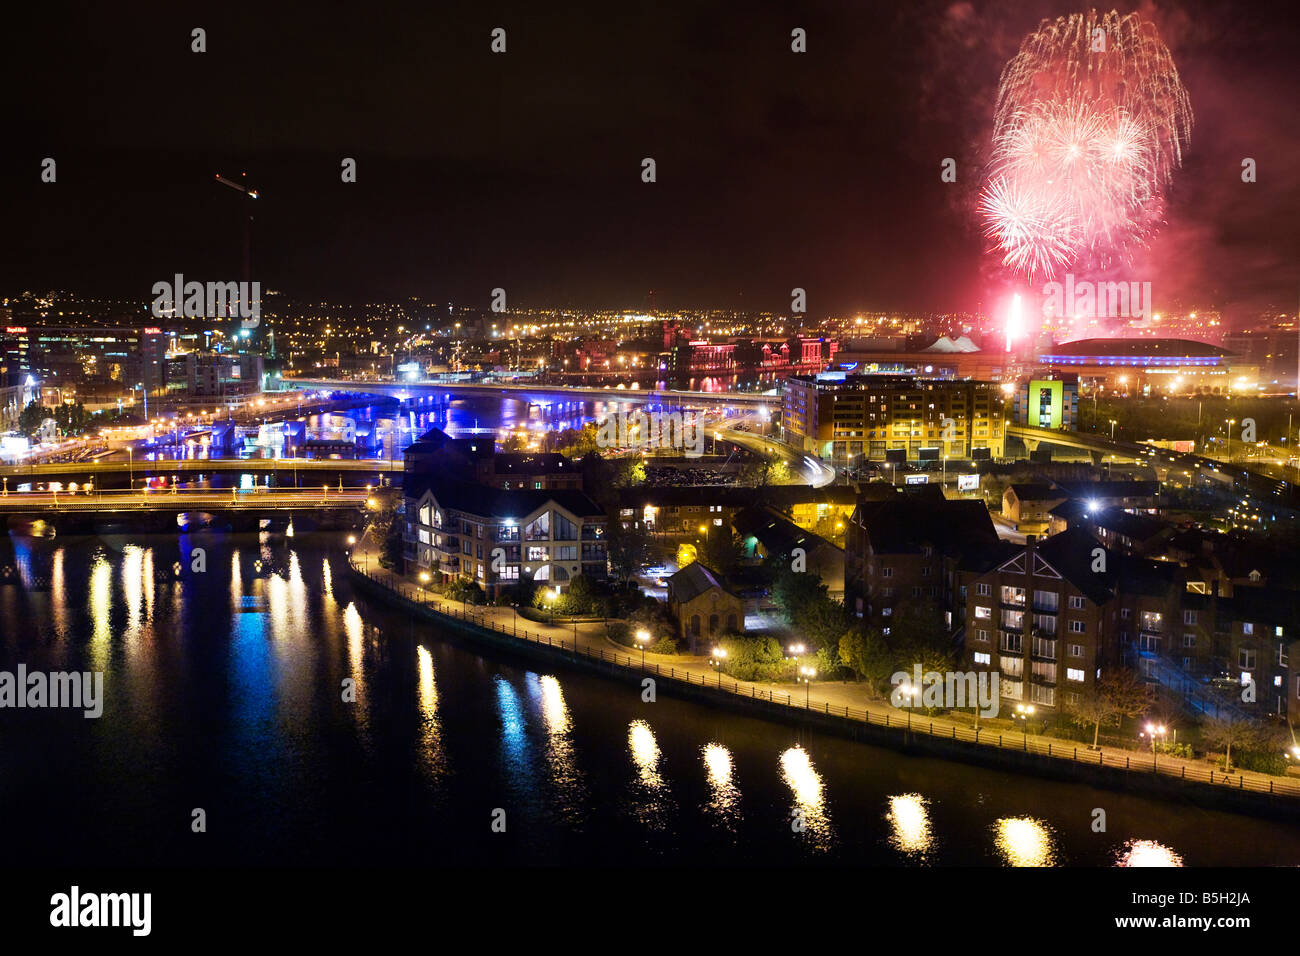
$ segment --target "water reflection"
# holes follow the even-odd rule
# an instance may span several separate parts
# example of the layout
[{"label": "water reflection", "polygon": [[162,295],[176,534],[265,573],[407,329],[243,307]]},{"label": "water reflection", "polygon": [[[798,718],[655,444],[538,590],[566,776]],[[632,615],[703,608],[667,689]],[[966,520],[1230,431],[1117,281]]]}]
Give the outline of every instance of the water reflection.
[{"label": "water reflection", "polygon": [[363,668],[362,658],[364,650],[364,626],[354,601],[349,603],[343,614],[343,625],[346,638],[349,676],[353,682],[354,691],[359,695],[361,691]]},{"label": "water reflection", "polygon": [[443,748],[441,723],[438,713],[438,696],[432,655],[425,646],[416,645],[418,704],[423,723],[420,757],[427,772],[436,777],[445,770],[445,757]]},{"label": "water reflection", "polygon": [[634,798],[633,813],[637,818],[653,829],[662,830],[666,828],[673,812],[673,807],[666,783],[661,772],[662,755],[652,730],[646,722],[638,719],[629,723],[628,740],[629,750],[637,772],[637,785]]},{"label": "water reflection", "polygon": [[92,625],[92,632],[90,644],[90,659],[93,670],[105,670],[108,661],[111,639],[111,599],[112,567],[103,551],[96,554],[90,578],[89,603]]},{"label": "water reflection", "polygon": [[642,784],[652,790],[660,790],[665,786],[659,771],[660,752],[653,733],[648,724],[641,720],[634,720],[629,726],[629,747]]},{"label": "water reflection", "polygon": [[740,816],[739,809],[740,792],[733,780],[734,770],[732,755],[726,747],[718,743],[709,743],[702,748],[703,758],[710,790],[710,800],[705,806],[731,833],[736,831]]},{"label": "water reflection", "polygon": [[1030,817],[1000,818],[995,825],[995,844],[1007,865],[1021,867],[1038,867],[1055,866],[1056,860],[1055,839],[1050,827],[1041,821]]},{"label": "water reflection", "polygon": [[1130,840],[1116,851],[1116,866],[1123,867],[1183,867],[1183,858],[1171,848],[1153,840]]},{"label": "water reflection", "polygon": [[555,676],[529,673],[527,677],[530,694],[539,701],[542,721],[546,734],[544,753],[549,773],[549,781],[555,792],[553,804],[571,824],[579,823],[587,803],[587,795],[572,740],[572,722],[559,680]]},{"label": "water reflection", "polygon": [[55,633],[59,640],[64,641],[70,637],[67,630],[67,596],[64,563],[65,548],[59,547],[55,552],[52,559],[50,612]]},{"label": "water reflection", "polygon": [[796,832],[805,832],[810,835],[812,845],[819,850],[829,849],[833,844],[833,832],[824,801],[822,781],[807,753],[797,745],[785,751],[781,756],[782,776],[794,794],[794,802],[791,813],[792,825]]},{"label": "water reflection", "polygon": [[890,844],[903,853],[924,859],[932,849],[934,841],[928,807],[929,801],[918,793],[890,796],[889,801],[890,808],[886,816],[892,828]]},{"label": "water reflection", "polygon": [[509,681],[497,675],[494,679],[501,729],[500,745],[504,766],[508,777],[521,795],[529,791],[534,777],[532,766],[532,749],[527,735],[524,712],[514,688]]}]

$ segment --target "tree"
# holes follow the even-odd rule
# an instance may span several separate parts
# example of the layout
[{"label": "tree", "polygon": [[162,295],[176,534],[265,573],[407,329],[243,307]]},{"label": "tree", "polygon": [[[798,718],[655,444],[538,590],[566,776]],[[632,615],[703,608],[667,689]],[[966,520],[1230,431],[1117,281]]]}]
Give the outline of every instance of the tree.
[{"label": "tree", "polygon": [[1103,724],[1109,726],[1118,724],[1123,717],[1138,717],[1151,706],[1153,695],[1151,687],[1127,669],[1116,668],[1106,672],[1094,683],[1088,684],[1080,691],[1078,702],[1067,707],[1069,721],[1084,729],[1092,728],[1094,732],[1093,749],[1098,746],[1100,728]]},{"label": "tree", "polygon": [[699,558],[705,565],[726,576],[732,574],[738,566],[743,556],[743,546],[727,527],[709,527]]},{"label": "tree", "polygon": [[1207,716],[1201,727],[1202,739],[1208,746],[1225,749],[1225,772],[1232,772],[1232,749],[1234,745],[1243,750],[1260,745],[1264,737],[1263,728],[1233,709],[1221,709],[1217,716]]},{"label": "tree", "polygon": [[626,528],[618,519],[610,522],[610,528],[606,544],[608,558],[617,580],[626,588],[650,561],[652,553],[652,540],[649,532],[636,524],[629,524]]},{"label": "tree", "polygon": [[839,658],[858,678],[867,681],[872,698],[878,696],[881,687],[896,670],[896,659],[879,630],[854,628],[844,633],[839,642]]},{"label": "tree", "polygon": [[40,428],[43,421],[51,415],[50,410],[41,406],[38,401],[32,401],[20,411],[17,424],[19,432],[25,437],[29,437]]}]

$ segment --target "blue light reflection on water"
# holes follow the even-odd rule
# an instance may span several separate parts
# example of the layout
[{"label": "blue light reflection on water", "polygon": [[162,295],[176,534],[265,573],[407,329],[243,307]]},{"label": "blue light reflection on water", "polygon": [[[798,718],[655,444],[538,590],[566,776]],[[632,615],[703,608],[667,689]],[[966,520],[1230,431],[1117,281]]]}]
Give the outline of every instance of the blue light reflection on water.
[{"label": "blue light reflection on water", "polygon": [[[0,588],[0,662],[52,669],[104,669],[107,702],[98,722],[49,711],[6,711],[0,747],[0,814],[24,821],[10,840],[15,861],[84,862],[87,845],[97,847],[94,862],[257,863],[654,861],[1053,864],[1183,861],[1190,865],[1300,861],[1300,833],[1293,827],[906,755],[717,712],[668,698],[644,702],[638,686],[486,656],[444,640],[432,626],[372,604],[352,591],[336,541],[306,536],[285,539],[196,534],[184,537],[15,541],[36,589]],[[207,810],[211,841],[190,840],[189,814],[195,806]],[[1095,835],[1086,824],[1094,806],[1107,806],[1112,832]],[[205,548],[206,570],[195,574],[188,561],[192,548]],[[507,833],[492,833],[491,814],[505,809]],[[792,830],[793,813],[802,814],[804,830]]]}]

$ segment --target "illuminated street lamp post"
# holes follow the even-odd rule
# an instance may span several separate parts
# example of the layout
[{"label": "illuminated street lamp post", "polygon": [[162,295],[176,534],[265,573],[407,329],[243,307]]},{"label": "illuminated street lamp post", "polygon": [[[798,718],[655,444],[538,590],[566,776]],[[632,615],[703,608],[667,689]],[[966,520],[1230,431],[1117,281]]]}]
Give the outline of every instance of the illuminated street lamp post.
[{"label": "illuminated street lamp post", "polygon": [[1148,723],[1144,732],[1139,733],[1140,737],[1149,737],[1151,741],[1153,757],[1153,769],[1158,770],[1157,736],[1163,739],[1167,732],[1167,728],[1163,725],[1159,725],[1152,723]]},{"label": "illuminated street lamp post", "polygon": [[1015,713],[1012,714],[1012,720],[1020,720],[1023,722],[1024,744],[1024,748],[1027,752],[1027,742],[1028,722],[1030,717],[1034,714],[1035,710],[1034,705],[1017,704]]},{"label": "illuminated street lamp post", "polygon": [[710,662],[711,666],[716,667],[718,672],[718,687],[721,688],[722,666],[724,661],[727,656],[727,652],[724,648],[716,647],[712,651],[712,658]]},{"label": "illuminated street lamp post", "polygon": [[1115,428],[1117,424],[1117,420],[1110,420],[1111,430],[1111,439],[1113,442],[1115,433]]},{"label": "illuminated street lamp post", "polygon": [[641,664],[643,671],[645,667],[645,650],[646,646],[650,640],[651,636],[649,631],[645,629],[640,629],[635,633],[635,638],[641,649]]},{"label": "illuminated street lamp post", "polygon": [[424,593],[424,603],[428,604],[428,585],[431,579],[431,577],[428,571],[422,571],[419,573],[419,577]]},{"label": "illuminated street lamp post", "polygon": [[794,669],[797,675],[798,669],[798,660],[801,655],[805,653],[805,645],[801,644],[791,644],[787,649],[787,659],[794,663]]},{"label": "illuminated street lamp post", "polygon": [[810,688],[812,680],[816,677],[816,668],[808,667],[799,667],[799,680],[805,684],[806,690],[806,696],[805,705],[806,709],[810,709]]},{"label": "illuminated street lamp post", "polygon": [[903,707],[907,713],[907,727],[910,731],[911,723],[911,709],[915,703],[915,698],[919,695],[920,689],[909,683],[903,685],[899,688],[903,701]]}]

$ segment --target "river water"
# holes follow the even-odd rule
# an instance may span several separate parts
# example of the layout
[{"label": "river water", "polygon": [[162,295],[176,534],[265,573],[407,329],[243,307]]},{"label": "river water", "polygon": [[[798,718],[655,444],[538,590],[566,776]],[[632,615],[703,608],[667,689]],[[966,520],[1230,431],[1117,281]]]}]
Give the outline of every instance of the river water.
[{"label": "river water", "polygon": [[[261,865],[649,863],[817,863],[883,865],[1101,865],[1181,862],[1188,866],[1300,864],[1300,827],[899,753],[674,700],[643,703],[637,687],[562,669],[541,669],[446,640],[435,627],[361,598],[349,587],[341,536],[279,537],[196,535],[5,540],[27,586],[0,586],[0,670],[103,670],[106,702],[98,720],[72,710],[0,709],[0,813],[7,822],[6,857],[11,865]],[[1096,809],[1105,810],[1106,832],[1093,832]],[[206,832],[192,832],[196,809],[203,811]],[[202,549],[206,569],[190,571],[196,549]],[[356,701],[343,700],[350,680]]]}]

